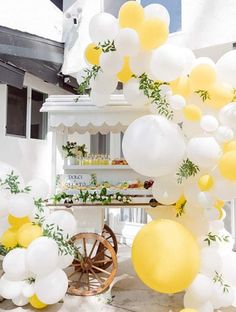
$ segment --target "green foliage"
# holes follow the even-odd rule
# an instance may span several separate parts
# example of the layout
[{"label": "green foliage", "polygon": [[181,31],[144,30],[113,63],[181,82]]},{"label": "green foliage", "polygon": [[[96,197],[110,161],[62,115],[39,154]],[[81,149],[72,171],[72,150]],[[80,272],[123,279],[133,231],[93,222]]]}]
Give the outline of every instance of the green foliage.
[{"label": "green foliage", "polygon": [[210,95],[208,91],[206,90],[198,90],[194,92],[199,95],[204,103],[206,100],[210,100]]},{"label": "green foliage", "polygon": [[6,248],[6,247],[1,244],[0,245],[0,256],[4,256],[11,250]]},{"label": "green foliage", "polygon": [[214,283],[218,283],[222,286],[224,294],[225,292],[229,292],[230,287],[231,286],[225,283],[224,282],[223,278],[223,274],[219,274],[216,270],[215,272],[215,276],[213,277],[213,281]]},{"label": "green foliage", "polygon": [[216,234],[214,234],[211,232],[209,232],[204,240],[206,243],[207,241],[208,246],[210,246],[212,242],[217,242],[215,241],[224,242],[229,242],[230,237],[228,235],[224,235],[220,236]]},{"label": "green foliage", "polygon": [[3,181],[4,180],[0,179],[0,186],[2,186],[6,189],[11,191],[10,192],[13,194],[24,193],[29,193],[31,189],[29,186],[25,187],[26,188],[20,189],[20,187],[19,176],[15,175],[13,170],[10,174],[7,174],[6,179]]},{"label": "green foliage", "polygon": [[78,85],[80,86],[74,90],[80,95],[87,94],[90,89],[90,81],[92,78],[95,79],[97,75],[101,68],[100,67],[100,66],[95,65],[90,69],[88,68],[84,70],[85,74],[82,78],[84,79],[82,83]]},{"label": "green foliage", "polygon": [[138,77],[134,76],[139,80],[139,89],[143,91],[144,95],[152,101],[150,102],[156,104],[158,114],[159,114],[166,117],[166,118],[171,119],[173,118],[173,113],[167,100],[166,97],[161,95],[161,91],[160,86],[163,85],[167,85],[167,83],[163,82],[158,82],[153,80],[148,77],[146,73],[144,73],[140,76]]},{"label": "green foliage", "polygon": [[199,171],[200,170],[199,167],[192,162],[187,158],[186,160],[183,160],[183,162],[179,168],[179,170],[176,174],[178,178],[177,177],[177,181],[179,184],[183,183],[183,179],[187,179],[192,176],[195,176]]},{"label": "green foliage", "polygon": [[113,39],[112,41],[108,40],[102,43],[100,41],[97,46],[97,47],[94,48],[98,50],[100,47],[104,53],[111,52],[109,51],[113,52],[116,51],[116,46],[115,48],[114,40]]}]

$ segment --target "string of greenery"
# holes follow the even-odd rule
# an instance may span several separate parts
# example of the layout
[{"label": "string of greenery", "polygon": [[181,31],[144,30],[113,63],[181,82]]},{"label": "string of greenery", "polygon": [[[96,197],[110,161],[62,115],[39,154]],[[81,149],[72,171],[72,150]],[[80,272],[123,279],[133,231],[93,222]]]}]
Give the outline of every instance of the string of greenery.
[{"label": "string of greenery", "polygon": [[97,51],[100,47],[104,53],[111,52],[117,51],[116,50],[115,44],[113,39],[112,41],[110,40],[108,40],[102,43],[100,41],[97,46],[95,48]]},{"label": "string of greenery", "polygon": [[223,242],[229,242],[230,237],[228,235],[224,235],[220,236],[216,234],[214,234],[211,232],[209,232],[204,240],[206,243],[207,241],[208,246],[210,246],[212,242],[218,242],[216,241]]},{"label": "string of greenery", "polygon": [[182,184],[184,179],[188,179],[189,177],[194,176],[200,171],[199,167],[196,165],[191,161],[187,158],[188,159],[184,160],[179,168],[178,172],[176,173],[177,177],[177,183]]},{"label": "string of greenery", "polygon": [[[79,96],[80,95],[88,94],[90,90],[90,81],[92,78],[95,79],[98,73],[101,69],[100,66],[94,65],[91,69],[87,68],[84,71],[84,76],[82,76],[83,80],[79,85],[77,89],[76,87],[75,90]],[[77,100],[78,102],[78,97]]]},{"label": "string of greenery", "polygon": [[14,171],[11,171],[11,173],[6,175],[6,176],[5,180],[0,179],[0,186],[1,186],[5,189],[10,191],[12,195],[13,194],[24,193],[29,193],[31,189],[29,186],[26,187],[22,189],[21,190],[20,185],[19,176],[14,174]]},{"label": "string of greenery", "polygon": [[218,283],[222,286],[223,290],[224,293],[229,292],[230,287],[231,286],[225,283],[224,282],[223,278],[223,274],[219,274],[216,270],[215,272],[215,276],[213,277],[213,281],[214,283]]},{"label": "string of greenery", "polygon": [[206,100],[210,100],[210,95],[208,91],[206,90],[198,90],[194,92],[199,95],[204,103]]}]

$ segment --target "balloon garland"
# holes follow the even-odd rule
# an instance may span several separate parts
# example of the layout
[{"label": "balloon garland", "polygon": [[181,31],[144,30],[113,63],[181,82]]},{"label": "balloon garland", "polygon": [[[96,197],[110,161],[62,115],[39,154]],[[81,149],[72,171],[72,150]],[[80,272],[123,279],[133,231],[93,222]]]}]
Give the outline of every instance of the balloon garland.
[{"label": "balloon garland", "polygon": [[17,306],[23,306],[29,303],[36,309],[42,309],[47,306],[59,302],[64,296],[68,287],[68,280],[67,276],[63,270],[71,264],[74,258],[75,251],[69,242],[69,238],[76,233],[76,221],[70,213],[63,211],[59,211],[51,213],[43,204],[42,198],[46,198],[48,194],[48,186],[43,180],[39,179],[32,180],[25,186],[22,178],[16,169],[4,163],[0,163],[0,256],[4,256],[2,264],[4,274],[0,277],[0,294],[3,298],[10,299]]},{"label": "balloon garland", "polygon": [[164,205],[154,212],[156,220],[144,226],[138,234],[133,244],[132,258],[137,274],[150,287],[160,292],[169,293],[185,290],[184,302],[185,312],[210,312],[214,309],[236,305],[236,256],[232,251],[233,239],[225,229],[223,220],[226,214],[224,208],[226,202],[236,197],[236,65],[236,50],[224,54],[216,64],[208,57],[197,58],[190,49],[167,43],[170,18],[166,8],[158,4],[152,4],[143,8],[137,1],[128,1],[120,8],[118,19],[107,13],[96,14],[91,20],[89,30],[91,41],[84,54],[89,66],[80,71],[77,75],[79,93],[90,92],[91,101],[99,107],[106,105],[118,82],[122,82],[124,95],[128,103],[134,106],[150,106],[150,114],[137,119],[128,128],[124,135],[123,146],[124,155],[130,166],[140,174],[154,178],[153,195],[158,202]]}]

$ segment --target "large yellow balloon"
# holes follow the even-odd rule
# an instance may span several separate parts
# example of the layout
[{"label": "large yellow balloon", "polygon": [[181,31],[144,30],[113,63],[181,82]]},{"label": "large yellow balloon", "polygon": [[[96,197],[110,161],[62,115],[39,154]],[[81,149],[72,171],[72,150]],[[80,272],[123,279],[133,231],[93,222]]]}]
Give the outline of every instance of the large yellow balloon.
[{"label": "large yellow balloon", "polygon": [[130,68],[129,61],[129,57],[125,57],[124,59],[124,63],[122,68],[120,72],[117,75],[118,80],[124,83],[125,83],[130,79],[131,79],[133,74]]},{"label": "large yellow balloon", "polygon": [[156,48],[164,44],[168,37],[169,32],[168,31],[168,26],[163,20],[155,18],[151,19],[148,19],[144,21],[140,29],[139,34],[140,41],[141,47],[145,50],[151,50]]},{"label": "large yellow balloon", "polygon": [[221,174],[224,178],[232,181],[236,181],[236,151],[233,150],[233,151],[226,152],[220,159],[219,164],[219,169]]},{"label": "large yellow balloon", "polygon": [[29,300],[29,304],[30,302],[31,306],[37,309],[42,309],[48,306],[46,305],[48,304],[46,304],[42,302],[38,299],[37,295],[32,296]]},{"label": "large yellow balloon", "polygon": [[170,81],[170,86],[173,94],[178,94],[183,96],[184,97],[188,97],[190,95],[191,91],[189,82],[189,78],[187,77],[181,77],[177,79],[171,82]]},{"label": "large yellow balloon", "polygon": [[132,248],[132,259],[135,270],[140,279],[149,287],[161,293],[174,293],[179,292],[187,288],[195,278],[199,270],[200,256],[199,248],[195,239],[189,231],[182,225],[171,220],[158,219],[151,222],[143,227],[136,236]]},{"label": "large yellow balloon", "polygon": [[96,44],[92,43],[90,43],[85,50],[85,57],[88,62],[89,63],[93,65],[99,65],[99,61],[101,53],[102,53],[102,49],[97,47]]},{"label": "large yellow balloon", "polygon": [[19,218],[17,218],[11,215],[9,215],[8,218],[8,223],[15,229],[19,229],[23,224],[31,222],[29,221],[31,220],[27,217]]},{"label": "large yellow balloon", "polygon": [[186,120],[193,121],[199,121],[201,119],[202,113],[201,109],[196,105],[195,105],[189,104],[191,105],[186,105],[183,109],[183,113]]},{"label": "large yellow balloon", "polygon": [[18,230],[17,235],[17,240],[19,245],[26,248],[29,246],[32,241],[41,236],[42,236],[43,232],[41,227],[37,225],[35,225],[31,223],[26,223]]},{"label": "large yellow balloon", "polygon": [[128,1],[122,5],[119,11],[118,20],[119,18],[119,24],[121,28],[127,28],[125,27],[136,29],[134,30],[138,30],[143,22],[144,20],[144,10],[143,8],[138,2],[134,1]]},{"label": "large yellow balloon", "polygon": [[203,192],[208,191],[212,188],[214,184],[214,180],[213,180],[212,176],[211,176],[207,174],[202,176],[201,176],[198,181],[198,185],[201,191]]},{"label": "large yellow balloon", "polygon": [[196,66],[195,66],[190,73],[189,77],[190,85],[192,91],[200,90],[201,89],[205,90],[209,88],[210,86],[216,82],[216,71],[213,66],[212,66],[209,64],[200,64]]},{"label": "large yellow balloon", "polygon": [[208,90],[210,98],[205,101],[205,104],[213,108],[218,109],[222,108],[225,105],[231,102],[232,102],[233,96],[233,89],[229,86],[224,84],[218,83],[216,83],[214,84],[208,88]]},{"label": "large yellow balloon", "polygon": [[1,243],[4,247],[9,248],[13,248],[17,246],[17,233],[15,229],[14,228],[10,228],[4,232],[0,240]]}]

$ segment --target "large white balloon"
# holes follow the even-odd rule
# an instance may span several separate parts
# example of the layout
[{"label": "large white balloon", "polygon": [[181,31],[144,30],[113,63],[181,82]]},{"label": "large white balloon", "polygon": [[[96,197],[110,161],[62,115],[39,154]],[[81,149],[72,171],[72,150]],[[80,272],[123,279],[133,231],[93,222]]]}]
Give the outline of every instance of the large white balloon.
[{"label": "large white balloon", "polygon": [[26,264],[30,271],[38,276],[43,276],[48,274],[57,268],[59,260],[58,258],[58,254],[59,252],[57,244],[53,239],[46,237],[40,237],[33,241],[29,246],[27,250],[26,259]]},{"label": "large white balloon", "polygon": [[234,50],[233,50],[226,53],[220,58],[216,64],[217,72],[218,75],[220,80],[224,81],[224,82],[229,84],[233,86],[231,87],[236,87],[236,78],[235,80],[236,74],[236,51]]},{"label": "large white balloon", "polygon": [[176,202],[180,197],[182,193],[182,189],[179,184],[177,184],[173,177],[168,176],[164,176],[157,179],[154,183],[152,187],[152,190],[154,198],[160,203],[166,205],[170,205],[176,203]]},{"label": "large white balloon", "polygon": [[176,46],[169,44],[165,44],[159,48],[154,51],[151,58],[150,67],[151,74],[155,77],[156,80],[166,81],[167,82],[172,81],[179,77],[183,72],[185,68],[185,62],[184,53],[182,53],[182,49]]},{"label": "large white balloon", "polygon": [[92,41],[96,43],[100,43],[99,42],[103,43],[108,40],[113,40],[117,34],[119,30],[118,22],[116,18],[112,15],[108,13],[103,12],[96,15],[91,19],[89,26],[89,33]]},{"label": "large white balloon", "polygon": [[219,115],[219,119],[222,125],[232,128],[234,130],[236,130],[236,102],[233,102],[226,105],[220,110]]},{"label": "large white balloon", "polygon": [[196,301],[203,303],[209,301],[211,298],[213,290],[213,284],[212,279],[200,273],[201,274],[198,274],[192,283],[188,288],[188,291],[193,299],[196,298]]},{"label": "large white balloon", "polygon": [[140,51],[137,55],[130,58],[130,62],[129,63],[131,70],[135,75],[139,76],[145,73],[149,72],[151,56],[151,52],[144,51]]},{"label": "large white balloon", "polygon": [[115,39],[115,45],[116,49],[121,55],[126,56],[134,56],[138,54],[140,47],[140,42],[139,37],[137,33],[134,29],[128,28],[123,28],[122,30],[121,28]]},{"label": "large white balloon", "polygon": [[102,72],[98,72],[97,76],[96,77],[92,82],[91,85],[93,92],[101,94],[109,94],[113,93],[117,86],[118,82],[117,78],[113,75],[107,75]]},{"label": "large white balloon", "polygon": [[123,153],[130,166],[136,171],[144,176],[157,177],[169,174],[175,172],[183,157],[185,152],[185,142],[178,126],[161,116],[151,115],[146,115],[135,120],[128,128],[125,133],[123,140]]},{"label": "large white balloon", "polygon": [[144,95],[143,90],[140,90],[139,87],[139,83],[137,79],[133,78],[132,78],[125,84],[124,85],[123,90],[124,96],[128,103],[134,106],[141,106],[145,105],[148,101],[148,98]]},{"label": "large white balloon", "polygon": [[15,217],[20,218],[28,216],[32,213],[33,213],[35,207],[33,198],[32,197],[30,194],[23,193],[13,194],[12,196],[9,200],[9,213]]},{"label": "large white balloon", "polygon": [[55,211],[46,217],[45,221],[43,226],[45,227],[47,225],[54,225],[55,229],[58,227],[63,231],[63,235],[65,239],[67,237],[71,237],[76,234],[77,227],[77,223],[75,218],[70,212],[64,211]]},{"label": "large white balloon", "polygon": [[26,249],[22,248],[17,248],[8,252],[8,254],[4,257],[2,266],[8,280],[18,281],[21,280],[26,279],[29,273],[27,269],[26,262]]},{"label": "large white balloon", "polygon": [[150,19],[157,18],[163,20],[167,25],[168,27],[170,23],[170,16],[168,11],[164,6],[160,4],[154,4],[156,3],[148,5],[144,8],[145,19]]},{"label": "large white balloon", "polygon": [[16,298],[21,295],[21,293],[24,282],[20,281],[11,281],[7,279],[5,274],[1,277],[0,282],[0,296],[1,296],[6,299],[12,299]]},{"label": "large white balloon", "polygon": [[35,292],[40,301],[41,301],[47,304],[54,304],[61,300],[64,296],[67,290],[68,286],[68,279],[65,273],[65,272],[60,269],[57,269],[48,275],[41,278],[36,278],[35,285]]},{"label": "large white balloon", "polygon": [[122,69],[123,63],[123,58],[121,54],[116,51],[114,52],[112,52],[102,53],[100,57],[100,65],[103,72],[108,75],[112,75],[116,74]]},{"label": "large white balloon", "polygon": [[187,155],[190,160],[197,165],[204,168],[212,168],[217,165],[217,162],[221,155],[221,149],[219,145],[213,137],[198,137],[190,139],[187,145]]},{"label": "large white balloon", "polygon": [[30,180],[27,185],[31,188],[30,194],[33,198],[38,199],[40,198],[45,199],[47,198],[49,191],[49,187],[48,183],[44,180],[40,178],[35,178],[31,180]]},{"label": "large white balloon", "polygon": [[200,272],[205,275],[211,278],[215,276],[215,272],[221,272],[222,266],[222,261],[219,253],[217,249],[212,247],[206,247],[201,250],[201,261]]}]

